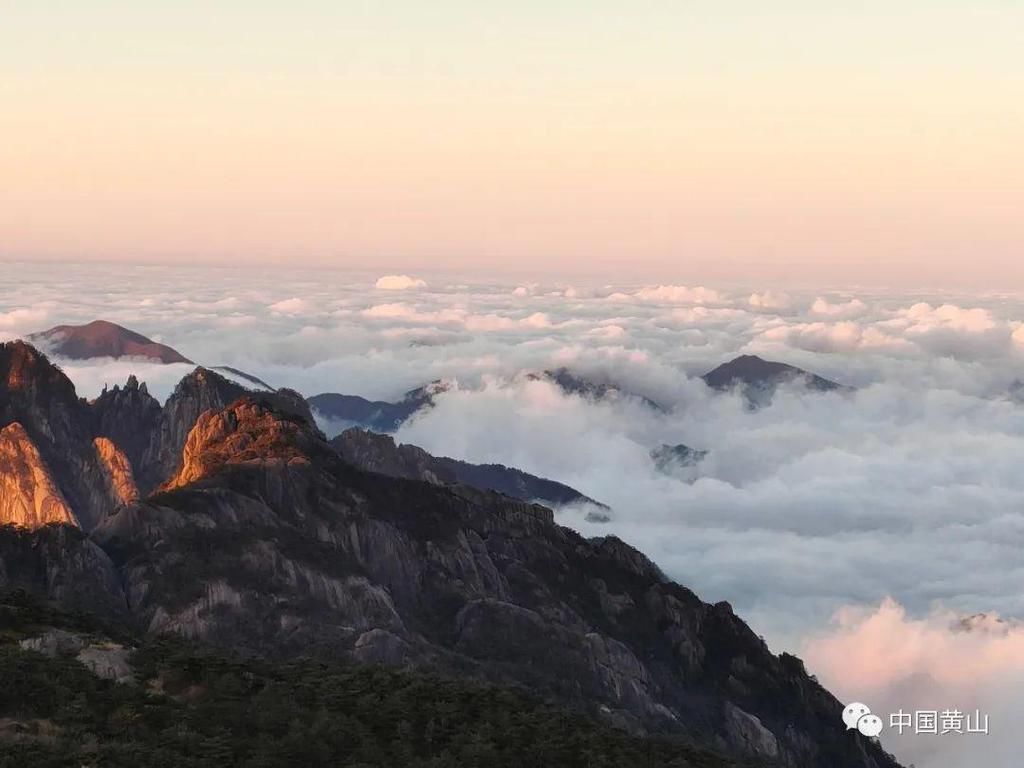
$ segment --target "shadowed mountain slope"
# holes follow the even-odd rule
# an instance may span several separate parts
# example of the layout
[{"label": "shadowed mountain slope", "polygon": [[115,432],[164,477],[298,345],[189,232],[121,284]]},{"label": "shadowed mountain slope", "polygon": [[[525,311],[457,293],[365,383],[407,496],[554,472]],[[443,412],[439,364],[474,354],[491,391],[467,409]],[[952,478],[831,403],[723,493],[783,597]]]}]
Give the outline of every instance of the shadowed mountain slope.
[{"label": "shadowed mountain slope", "polygon": [[[540,696],[636,732],[665,732],[740,758],[795,768],[893,768],[897,764],[869,740],[843,729],[840,703],[808,676],[798,658],[774,655],[725,603],[710,605],[668,578],[641,554],[613,536],[589,540],[555,523],[550,509],[461,485],[445,486],[362,471],[342,459],[290,396],[267,397],[250,393],[219,408],[231,391],[201,368],[179,386],[177,407],[164,407],[160,422],[186,432],[177,458],[168,474],[151,471],[144,458],[141,470],[159,478],[160,491],[128,504],[111,497],[87,534],[68,526],[0,530],[0,587],[18,585],[58,602],[121,618],[146,635],[174,634],[237,652],[279,658],[306,656],[415,668],[491,684],[523,686]],[[86,422],[77,428],[95,452],[91,405],[75,399],[70,383],[31,348],[4,349],[3,410],[35,418],[36,442],[67,427],[47,421],[80,416]],[[47,461],[62,489],[74,483]],[[75,515],[83,518],[71,494],[64,493]]]},{"label": "shadowed mountain slope", "polygon": [[331,440],[331,445],[350,463],[365,470],[397,477],[423,480],[434,484],[443,485],[459,483],[483,490],[495,491],[523,501],[534,501],[551,506],[558,506],[573,503],[586,503],[604,506],[566,485],[498,464],[475,464],[446,457],[435,457],[415,445],[397,444],[391,436],[378,434],[357,428],[350,428]]}]

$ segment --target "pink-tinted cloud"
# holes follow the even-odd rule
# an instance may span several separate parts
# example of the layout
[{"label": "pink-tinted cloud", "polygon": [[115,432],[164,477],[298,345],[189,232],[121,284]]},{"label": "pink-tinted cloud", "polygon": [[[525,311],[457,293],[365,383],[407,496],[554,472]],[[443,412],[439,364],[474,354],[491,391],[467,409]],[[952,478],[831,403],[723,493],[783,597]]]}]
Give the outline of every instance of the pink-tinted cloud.
[{"label": "pink-tinted cloud", "polygon": [[1005,674],[1024,671],[1024,626],[1002,620],[996,615],[984,614],[967,618],[945,611],[937,611],[924,618],[909,617],[903,607],[890,598],[873,611],[845,607],[836,614],[834,627],[828,632],[810,639],[804,648],[808,663],[844,690],[870,692],[885,689],[912,679],[926,677],[944,685],[974,686]]}]

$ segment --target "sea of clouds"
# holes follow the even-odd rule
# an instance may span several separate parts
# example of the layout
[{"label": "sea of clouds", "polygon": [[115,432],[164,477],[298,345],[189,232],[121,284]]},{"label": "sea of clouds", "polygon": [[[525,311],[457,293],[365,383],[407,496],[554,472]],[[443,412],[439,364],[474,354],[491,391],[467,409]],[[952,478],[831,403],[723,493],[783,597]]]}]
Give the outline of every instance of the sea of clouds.
[{"label": "sea of clouds", "polygon": [[[172,346],[198,364],[231,366],[308,395],[333,391],[386,400],[438,378],[454,383],[433,408],[404,426],[397,437],[437,453],[478,462],[500,462],[566,483],[611,507],[609,523],[590,522],[585,507],[557,510],[559,521],[589,535],[616,534],[648,554],[665,572],[710,601],[726,600],[777,650],[796,652],[839,697],[867,701],[875,710],[981,708],[992,716],[992,736],[883,737],[883,744],[920,768],[976,765],[979,754],[998,766],[1016,741],[1015,719],[1024,713],[1024,589],[1024,387],[1024,296],[847,289],[480,281],[433,274],[391,275],[321,271],[11,264],[0,280],[0,341],[65,323],[111,320]],[[711,393],[698,376],[746,352],[790,363],[857,389],[820,395],[784,387],[769,406],[752,412],[738,395]],[[191,367],[109,360],[60,363],[87,398],[135,373],[162,399]],[[635,397],[594,403],[523,374],[561,366],[663,404],[669,413],[654,412]],[[710,452],[687,482],[657,472],[648,451],[664,443],[681,443]]]}]

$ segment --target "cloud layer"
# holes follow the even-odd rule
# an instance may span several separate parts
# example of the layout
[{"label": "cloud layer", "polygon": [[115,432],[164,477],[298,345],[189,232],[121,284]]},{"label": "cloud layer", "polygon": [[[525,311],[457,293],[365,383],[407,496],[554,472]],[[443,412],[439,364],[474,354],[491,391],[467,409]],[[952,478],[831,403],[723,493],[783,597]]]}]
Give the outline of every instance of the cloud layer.
[{"label": "cloud layer", "polygon": [[[1024,472],[1024,406],[1013,398],[1015,380],[1024,379],[1024,297],[1013,295],[921,295],[749,286],[615,285],[465,282],[446,276],[387,276],[322,272],[239,272],[148,267],[128,270],[24,265],[0,281],[0,337],[9,338],[53,325],[105,318],[133,328],[207,365],[227,364],[310,395],[329,390],[388,400],[436,378],[452,379],[457,385],[398,435],[437,454],[508,464],[567,483],[612,506],[610,523],[589,522],[583,509],[562,509],[558,519],[590,535],[615,533],[645,551],[670,574],[709,600],[728,600],[774,647],[806,654],[811,671],[845,695],[888,701],[978,702],[985,708],[1024,713],[1024,697],[997,683],[1000,669],[1019,673],[1024,652],[1016,628],[1004,635],[952,632],[953,617],[982,613],[1024,618]],[[698,375],[743,352],[781,360],[857,388],[853,393],[812,394],[783,388],[769,407],[751,412],[737,395],[710,393]],[[136,372],[162,398],[188,368],[124,361],[61,362],[86,397]],[[561,366],[635,394],[595,403],[522,374]],[[650,449],[679,442],[710,453],[688,479],[669,478],[653,468]],[[980,660],[968,680],[943,677],[941,659],[969,653]],[[901,742],[893,748],[925,765],[961,766],[935,757],[928,746]],[[934,681],[907,695],[906,676]],[[868,649],[897,648],[899,652],[881,660],[865,653]],[[639,396],[664,404],[666,413],[651,411]]]}]

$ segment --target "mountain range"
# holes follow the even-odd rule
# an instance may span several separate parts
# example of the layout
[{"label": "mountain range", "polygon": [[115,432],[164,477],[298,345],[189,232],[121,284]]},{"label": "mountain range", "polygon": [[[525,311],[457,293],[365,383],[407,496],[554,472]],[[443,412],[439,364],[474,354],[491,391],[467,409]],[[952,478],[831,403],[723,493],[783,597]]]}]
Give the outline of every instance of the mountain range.
[{"label": "mountain range", "polygon": [[173,635],[216,648],[269,659],[320,658],[435,672],[458,679],[519,688],[635,734],[663,733],[718,751],[731,760],[783,766],[890,768],[897,764],[871,740],[843,729],[840,703],[807,674],[797,657],[774,654],[726,603],[708,604],[669,579],[643,555],[613,536],[587,539],[555,523],[550,509],[462,484],[385,475],[356,467],[317,430],[305,400],[292,391],[251,392],[205,368],[189,373],[162,406],[134,379],[90,402],[79,399],[67,377],[30,344],[15,342],[0,346],[0,459],[3,469],[0,502],[7,528],[0,528],[0,589],[24,589],[64,609],[85,610],[150,637]]},{"label": "mountain range", "polygon": [[[84,325],[62,325],[27,336],[27,340],[52,355],[78,360],[109,357],[134,357],[161,363],[192,363],[175,349],[156,342],[134,331],[104,320],[97,320]],[[438,380],[406,392],[397,402],[369,400],[360,396],[331,392],[319,393],[308,398],[309,405],[323,421],[332,424],[338,432],[349,427],[362,427],[376,432],[393,433],[416,414],[432,406],[437,395],[451,388],[451,382]],[[742,355],[715,368],[700,378],[715,391],[739,390],[750,406],[755,408],[768,404],[779,386],[797,383],[814,392],[851,391],[851,388],[789,364],[767,360],[755,355]],[[633,398],[655,411],[664,412],[667,408],[651,398],[632,392],[606,376],[583,376],[566,367],[526,374],[529,380],[549,381],[567,394],[594,400]],[[258,377],[230,366],[209,366],[224,377],[247,388],[269,391],[274,388]]]},{"label": "mountain range", "polygon": [[[743,355],[719,366],[701,377],[708,387],[718,392],[738,390],[751,408],[767,406],[778,387],[786,385],[798,385],[813,393],[853,391],[851,388],[788,364],[765,360],[755,355]],[[398,402],[371,401],[361,397],[336,393],[322,393],[309,398],[310,406],[323,421],[340,429],[355,426],[386,433],[395,432],[408,420],[431,407],[436,396],[450,388],[450,382],[436,381],[422,387],[408,391]],[[631,399],[658,413],[667,412],[670,408],[646,396],[636,393],[604,376],[594,378],[580,375],[564,367],[525,375],[529,381],[549,381],[566,394],[596,401]]]}]

